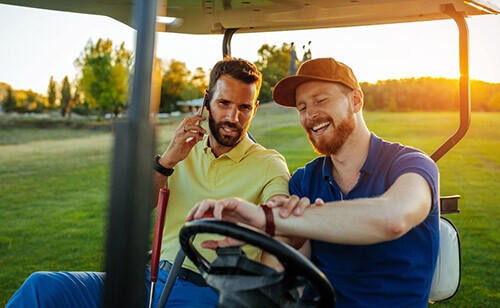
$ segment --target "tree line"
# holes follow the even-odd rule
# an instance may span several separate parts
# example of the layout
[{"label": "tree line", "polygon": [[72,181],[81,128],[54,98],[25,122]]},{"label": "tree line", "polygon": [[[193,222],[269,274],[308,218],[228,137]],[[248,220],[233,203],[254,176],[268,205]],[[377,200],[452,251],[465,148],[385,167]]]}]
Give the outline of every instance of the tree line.
[{"label": "tree line", "polygon": [[[46,96],[34,92],[30,90],[15,90],[9,85],[5,83],[0,83],[0,101],[5,112],[31,113],[39,113],[59,110],[62,117],[76,113],[82,115],[99,115],[112,114],[117,115],[126,111],[129,101],[129,83],[133,74],[133,53],[124,47],[124,43],[114,47],[111,40],[100,39],[94,43],[90,39],[79,57],[75,60],[74,64],[78,71],[77,76],[71,83],[67,75],[59,85],[52,76],[49,81]],[[162,64],[160,59],[156,59],[161,66],[161,77],[160,112],[170,112],[180,110],[176,103],[183,100],[190,100],[202,97],[208,85],[208,75],[200,66],[192,73],[183,62],[172,60]]]},{"label": "tree line", "polygon": [[[360,82],[364,95],[365,110],[398,112],[415,111],[456,111],[459,107],[459,81],[455,79],[423,77],[419,78],[396,79],[379,81],[376,83]],[[263,84],[259,99],[262,103],[272,101],[272,87],[281,79],[288,75],[291,45],[284,42],[281,47],[265,44],[258,50],[259,59],[255,63],[263,74]],[[471,97],[471,107],[473,111],[500,111],[500,83],[489,83],[477,80],[472,80],[470,89]]]},{"label": "tree line", "polygon": [[[360,84],[364,94],[365,110],[399,111],[403,112],[410,111],[455,111],[459,109],[459,80],[453,79],[423,77],[421,78],[414,78],[378,81],[377,83],[368,83],[364,82]],[[477,80],[472,80],[470,89],[471,99],[471,107],[473,111],[500,111],[500,83],[489,83]]]},{"label": "tree line", "polygon": [[0,83],[0,100],[2,103],[2,109],[6,112],[29,113],[40,113],[50,111],[60,110],[62,116],[64,117],[75,104],[75,102],[80,102],[80,93],[77,87],[73,90],[71,90],[72,87],[67,76],[63,78],[60,88],[51,76],[48,87],[47,96],[44,96],[31,90],[13,90],[11,86],[5,83]]},{"label": "tree line", "polygon": [[[76,113],[83,115],[97,115],[112,114],[117,115],[127,110],[129,95],[129,84],[133,71],[133,53],[124,47],[124,43],[114,46],[111,40],[99,39],[95,44],[90,40],[74,63],[79,73],[71,83],[67,76],[59,84],[50,78],[46,96],[27,90],[13,90],[8,84],[0,83],[0,101],[5,112],[42,112],[58,110],[63,117]],[[366,110],[397,111],[449,111],[458,109],[459,99],[458,80],[439,78],[424,77],[404,79],[379,81],[375,83],[361,82],[361,86],[364,93]],[[188,69],[185,63],[175,60],[162,63],[161,59],[156,59],[161,66],[160,112],[169,112],[180,110],[176,103],[203,97],[204,91],[208,86],[208,74],[200,66],[192,72]],[[265,44],[258,49],[258,59],[255,64],[263,74],[263,83],[259,98],[260,103],[272,102],[272,87],[282,78],[289,74],[291,44],[283,43],[281,47]],[[476,80],[472,80],[471,85],[472,111],[500,111],[500,85]]]}]

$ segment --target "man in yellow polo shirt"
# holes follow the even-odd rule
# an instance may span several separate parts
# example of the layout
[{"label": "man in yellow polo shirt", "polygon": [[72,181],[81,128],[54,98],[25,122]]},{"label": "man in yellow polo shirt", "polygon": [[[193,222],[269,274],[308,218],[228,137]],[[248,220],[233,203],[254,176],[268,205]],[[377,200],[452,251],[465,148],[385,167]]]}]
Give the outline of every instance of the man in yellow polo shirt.
[{"label": "man in yellow polo shirt", "polygon": [[[262,204],[277,196],[288,195],[289,174],[284,158],[274,150],[268,150],[250,140],[247,135],[248,128],[258,106],[257,98],[262,80],[261,74],[253,64],[241,59],[227,59],[217,63],[211,71],[207,103],[210,132],[206,137],[206,131],[198,124],[206,118],[198,115],[185,118],[174,133],[172,140],[164,154],[156,159],[155,185],[156,195],[160,187],[166,184],[171,190],[163,236],[161,264],[156,287],[157,291],[162,288],[168,276],[168,262],[172,262],[179,248],[178,234],[190,209],[198,202],[207,198],[217,199],[234,196],[246,199],[255,204]],[[29,277],[8,303],[6,307],[48,307],[53,308],[100,307],[105,273],[91,272],[36,272]],[[192,264],[185,261],[182,275],[183,279],[177,279],[173,288],[166,307],[215,307],[218,301],[217,294],[207,286]],[[248,256],[258,260],[259,252],[251,249],[246,251]],[[155,292],[153,307],[157,306],[161,292]],[[210,260],[214,256],[204,255]],[[145,288],[149,288],[148,280]]]},{"label": "man in yellow polo shirt", "polygon": [[[289,175],[285,160],[278,152],[266,149],[249,138],[247,134],[248,127],[258,108],[257,98],[262,80],[261,74],[253,64],[241,59],[227,59],[217,63],[211,71],[207,102],[209,133],[198,124],[206,118],[199,114],[184,119],[174,133],[172,140],[162,156],[158,156],[156,165],[159,171],[155,175],[155,185],[156,191],[165,184],[171,190],[163,234],[162,250],[160,259],[172,263],[180,247],[178,235],[187,215],[194,204],[206,198],[221,198],[231,196],[236,196],[252,201],[256,204],[263,204],[275,197],[282,195],[288,196],[288,185]],[[194,278],[191,282],[177,279],[166,307],[215,307],[217,303],[217,294]],[[199,243],[205,239],[204,235],[198,235],[195,245],[209,261],[216,257],[214,251],[200,249]],[[244,249],[248,257],[256,260],[260,259],[260,251],[252,247]],[[199,272],[187,258],[183,265],[183,271]],[[169,268],[171,264],[162,262],[163,267]],[[189,277],[196,277],[200,275],[190,273]],[[160,272],[159,280],[163,279]]]}]

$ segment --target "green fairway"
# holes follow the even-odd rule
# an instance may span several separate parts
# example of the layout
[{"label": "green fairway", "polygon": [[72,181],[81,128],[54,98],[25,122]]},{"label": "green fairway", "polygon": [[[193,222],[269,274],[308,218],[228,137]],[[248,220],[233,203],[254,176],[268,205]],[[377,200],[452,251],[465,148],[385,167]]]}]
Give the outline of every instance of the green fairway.
[{"label": "green fairway", "polygon": [[[109,193],[109,170],[113,136],[108,132],[62,129],[0,128],[0,306],[4,306],[12,294],[33,271],[58,271],[101,270],[103,259],[103,245]],[[462,198],[460,202],[461,213],[449,215],[460,231],[462,247],[462,280],[458,294],[450,301],[431,305],[435,307],[500,307],[500,208],[497,204],[500,200],[500,113],[474,113],[472,117],[472,126],[464,140],[437,163],[441,174],[441,195],[461,194]],[[429,154],[455,130],[458,123],[458,115],[454,113],[396,113],[366,112],[365,116],[369,128],[379,136],[391,141],[396,141],[422,149]],[[316,156],[298,122],[295,110],[282,108],[273,104],[261,105],[250,130],[253,136],[264,146],[278,150],[285,156],[291,172]],[[164,151],[175,125],[161,126],[158,131],[158,152]]]}]

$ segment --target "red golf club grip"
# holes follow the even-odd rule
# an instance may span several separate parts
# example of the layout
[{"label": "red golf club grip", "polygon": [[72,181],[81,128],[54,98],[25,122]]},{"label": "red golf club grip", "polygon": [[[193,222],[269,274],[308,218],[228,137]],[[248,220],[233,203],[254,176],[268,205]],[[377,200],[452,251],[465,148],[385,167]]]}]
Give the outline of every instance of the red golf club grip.
[{"label": "red golf club grip", "polygon": [[157,281],[159,262],[161,247],[162,237],[164,224],[164,220],[167,206],[170,192],[170,190],[166,188],[161,188],[159,193],[157,206],[157,210],[156,214],[154,231],[153,244],[151,264],[151,282],[155,282]]}]

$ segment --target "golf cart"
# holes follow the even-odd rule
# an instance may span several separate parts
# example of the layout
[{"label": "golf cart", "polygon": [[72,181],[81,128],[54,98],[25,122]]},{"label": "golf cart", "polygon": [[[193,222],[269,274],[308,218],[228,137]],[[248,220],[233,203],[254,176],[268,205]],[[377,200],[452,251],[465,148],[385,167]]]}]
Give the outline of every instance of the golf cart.
[{"label": "golf cart", "polygon": [[[436,162],[463,138],[470,124],[470,84],[468,70],[468,31],[464,16],[498,13],[500,9],[489,0],[473,0],[466,2],[455,0],[412,0],[400,1],[378,0],[351,0],[339,1],[317,0],[303,1],[287,0],[279,1],[173,0],[157,3],[153,1],[107,0],[74,1],[52,0],[0,0],[1,3],[41,8],[110,16],[137,29],[137,46],[131,102],[127,121],[117,125],[114,152],[109,223],[106,256],[107,279],[104,297],[105,306],[143,306],[146,296],[143,286],[148,234],[150,222],[149,218],[152,160],[155,140],[153,128],[149,121],[149,107],[155,31],[162,31],[197,34],[222,34],[223,55],[231,54],[231,39],[235,32],[239,33],[368,25],[433,20],[453,18],[459,27],[460,65],[460,122],[458,130],[431,155]],[[333,306],[334,293],[328,283],[311,263],[292,250],[256,232],[240,229],[221,222],[200,221],[187,224],[180,236],[184,251],[206,277],[208,282],[213,279],[214,287],[219,286],[222,293],[230,283],[232,273],[236,273],[239,278],[252,270],[232,267],[230,261],[240,257],[237,250],[220,250],[220,264],[210,264],[191,249],[190,242],[197,233],[212,232],[239,238],[277,255],[286,268],[285,274],[293,271],[286,283],[291,288],[306,282],[319,291],[320,297],[313,305],[329,307]],[[435,296],[431,294],[431,299],[444,299],[453,295],[448,289],[457,290],[459,282],[459,269],[450,281],[442,281],[449,276],[441,276],[440,266],[456,268],[460,266],[458,237],[452,226],[443,221],[441,235],[450,234],[450,240],[443,240],[455,253],[446,258],[448,252],[442,244],[435,281],[437,286],[444,285],[448,290]],[[441,213],[458,212],[458,196],[441,198]],[[261,268],[259,272],[270,279],[269,284],[286,281],[273,273]],[[226,301],[220,304],[225,307],[239,306],[229,294]],[[297,298],[287,290],[281,293],[292,302]],[[167,22],[157,22],[157,16],[176,18]],[[220,279],[211,278],[211,274],[219,275]],[[245,276],[258,276],[255,272]]]}]

